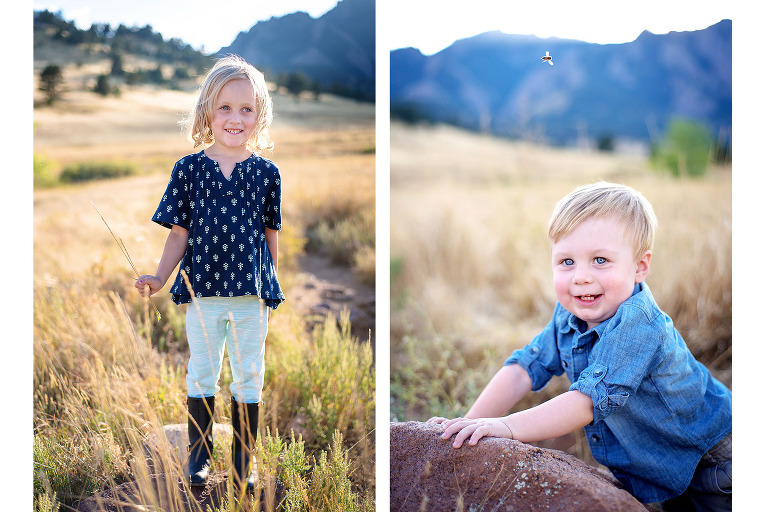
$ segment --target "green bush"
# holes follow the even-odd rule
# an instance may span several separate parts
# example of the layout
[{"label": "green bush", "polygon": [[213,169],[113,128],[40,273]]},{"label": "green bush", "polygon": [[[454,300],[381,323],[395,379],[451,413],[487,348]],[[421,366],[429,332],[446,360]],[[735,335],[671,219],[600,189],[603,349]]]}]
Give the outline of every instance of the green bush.
[{"label": "green bush", "polygon": [[51,187],[56,184],[57,181],[52,171],[52,163],[37,153],[33,153],[33,181],[34,187],[41,188]]},{"label": "green bush", "polygon": [[652,159],[656,166],[669,171],[673,176],[678,177],[685,175],[692,176],[700,176],[704,174],[708,165],[713,144],[713,140],[706,125],[692,121],[681,119],[676,119],[671,121],[667,129],[666,138],[652,147]]},{"label": "green bush", "polygon": [[59,179],[64,183],[72,183],[104,179],[108,179],[133,175],[137,174],[137,170],[134,165],[127,163],[97,162],[86,162],[67,166],[62,172]]},{"label": "green bush", "polygon": [[354,263],[356,254],[364,247],[375,247],[375,210],[371,208],[362,208],[337,221],[323,221],[310,235],[319,246],[328,253],[334,262],[343,265],[349,266]]}]

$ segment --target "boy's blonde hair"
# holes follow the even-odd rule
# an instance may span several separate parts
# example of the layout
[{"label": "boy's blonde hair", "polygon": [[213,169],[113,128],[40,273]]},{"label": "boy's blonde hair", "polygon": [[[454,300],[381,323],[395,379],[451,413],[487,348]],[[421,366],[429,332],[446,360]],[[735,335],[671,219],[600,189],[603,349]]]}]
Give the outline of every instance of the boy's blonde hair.
[{"label": "boy's blonde hair", "polygon": [[194,143],[194,147],[211,144],[215,141],[211,126],[213,114],[213,105],[220,91],[229,81],[239,79],[247,80],[252,87],[254,94],[257,119],[256,128],[247,143],[248,149],[258,154],[263,151],[272,149],[274,145],[269,136],[269,128],[273,119],[272,103],[263,74],[240,57],[235,55],[230,55],[219,60],[208,73],[200,89],[196,105],[188,118],[182,121],[182,125],[186,128],[188,139]]},{"label": "boy's blonde hair", "polygon": [[559,201],[555,208],[549,223],[548,234],[551,241],[556,242],[567,236],[586,219],[601,219],[612,217],[624,223],[631,240],[634,244],[634,257],[637,262],[646,251],[651,251],[653,247],[657,219],[650,203],[642,194],[627,186],[611,183],[600,182],[593,184],[579,187]]}]

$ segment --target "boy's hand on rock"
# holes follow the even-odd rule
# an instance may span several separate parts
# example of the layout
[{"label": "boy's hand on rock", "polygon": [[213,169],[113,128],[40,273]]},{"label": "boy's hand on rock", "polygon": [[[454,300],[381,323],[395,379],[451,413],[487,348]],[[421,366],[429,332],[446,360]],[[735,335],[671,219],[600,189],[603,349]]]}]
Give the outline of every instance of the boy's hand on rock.
[{"label": "boy's hand on rock", "polygon": [[435,416],[428,419],[426,423],[431,424],[442,424],[449,420],[447,419],[448,418]]},{"label": "boy's hand on rock", "polygon": [[456,437],[452,445],[455,448],[460,448],[463,444],[465,440],[469,439],[468,446],[474,446],[483,437],[497,437],[514,439],[512,431],[503,420],[502,418],[481,418],[477,419],[457,418],[444,422],[445,428],[441,438],[446,440],[456,433]]}]

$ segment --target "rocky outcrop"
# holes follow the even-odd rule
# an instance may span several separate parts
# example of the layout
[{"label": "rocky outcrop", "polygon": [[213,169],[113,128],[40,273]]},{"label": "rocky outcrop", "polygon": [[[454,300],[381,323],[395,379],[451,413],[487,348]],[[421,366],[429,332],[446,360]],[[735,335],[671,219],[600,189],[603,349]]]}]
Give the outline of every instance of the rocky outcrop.
[{"label": "rocky outcrop", "polygon": [[398,512],[423,511],[539,511],[544,510],[570,512],[631,511],[645,512],[647,508],[621,488],[618,481],[574,457],[559,451],[536,447],[514,440],[495,438],[484,438],[475,447],[452,448],[451,442],[440,438],[443,427],[419,422],[390,423],[390,509]]}]

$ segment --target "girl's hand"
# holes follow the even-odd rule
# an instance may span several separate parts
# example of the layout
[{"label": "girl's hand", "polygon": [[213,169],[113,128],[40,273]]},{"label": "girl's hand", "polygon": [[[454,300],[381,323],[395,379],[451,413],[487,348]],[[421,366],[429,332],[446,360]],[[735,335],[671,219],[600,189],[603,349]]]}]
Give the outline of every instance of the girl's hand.
[{"label": "girl's hand", "polygon": [[157,276],[149,275],[143,275],[135,282],[135,286],[141,296],[146,298],[158,292],[164,285]]},{"label": "girl's hand", "polygon": [[513,433],[509,426],[505,423],[503,418],[481,418],[477,419],[458,418],[444,422],[445,428],[441,438],[446,440],[456,433],[456,437],[452,445],[455,448],[460,448],[463,444],[465,440],[469,438],[468,445],[473,447],[483,437],[497,437],[514,439]]},{"label": "girl's hand", "polygon": [[426,423],[431,424],[442,424],[449,420],[448,419],[444,417],[440,417],[436,416],[429,419],[428,419]]}]

